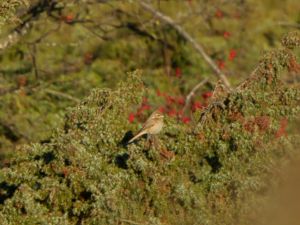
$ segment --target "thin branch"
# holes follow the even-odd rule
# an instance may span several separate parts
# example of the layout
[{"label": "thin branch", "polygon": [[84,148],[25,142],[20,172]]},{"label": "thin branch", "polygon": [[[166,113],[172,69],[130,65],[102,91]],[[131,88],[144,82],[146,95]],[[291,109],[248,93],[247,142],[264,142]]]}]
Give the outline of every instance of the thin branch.
[{"label": "thin branch", "polygon": [[183,112],[187,111],[186,110],[189,106],[192,98],[195,94],[196,91],[202,86],[208,82],[208,79],[207,78],[205,79],[200,82],[195,86],[193,88],[189,93],[186,98],[184,107],[183,108]]},{"label": "thin branch", "polygon": [[278,22],[279,27],[280,26],[289,27],[298,28],[299,29],[300,28],[300,24],[298,23],[283,22]]},{"label": "thin branch", "polygon": [[16,142],[20,139],[23,138],[27,140],[31,139],[25,134],[19,130],[17,128],[12,122],[12,124],[8,123],[4,120],[0,119],[0,128],[4,129],[3,130],[2,132],[4,136],[12,142]]},{"label": "thin branch", "polygon": [[[25,93],[30,93],[37,92],[42,90],[46,90],[44,89],[48,87],[53,83],[58,81],[57,80],[61,74],[67,74],[80,71],[84,68],[80,65],[76,66],[78,67],[72,67],[68,69],[62,68],[59,69],[54,71],[48,71],[41,69],[38,70],[38,71],[47,75],[47,76],[53,78],[49,80],[48,79],[47,83],[39,84],[37,83],[33,85],[29,86],[27,85],[23,87]],[[0,97],[9,94],[13,94],[18,92],[19,91],[19,87],[17,85],[16,87],[12,87],[5,89],[1,89],[1,86],[0,89]],[[4,73],[6,72],[1,72]]]},{"label": "thin branch", "polygon": [[101,39],[102,40],[106,41],[111,40],[109,38],[96,32],[94,28],[91,28],[83,24],[82,27],[84,27],[86,29],[95,36]]},{"label": "thin branch", "polygon": [[49,89],[44,89],[45,92],[55,96],[61,97],[66,99],[71,100],[77,103],[81,102],[80,101],[79,99],[65,93],[64,93],[57,91]]},{"label": "thin branch", "polygon": [[12,30],[10,32],[7,36],[6,38],[0,40],[0,51],[2,51],[14,44],[18,42],[21,38],[22,37],[28,33],[32,26],[32,22],[36,19],[44,12],[48,12],[60,10],[57,6],[57,2],[56,0],[50,1],[44,0],[40,0],[26,11],[21,14],[23,15],[18,16],[22,21],[22,23],[20,24]]},{"label": "thin branch", "polygon": [[[207,117],[215,107],[224,108],[224,106],[223,102],[218,102],[214,101],[216,102],[211,102],[207,108],[202,112],[198,121],[198,125],[201,126],[203,126],[207,118]],[[232,91],[237,92],[239,92],[243,91],[246,87],[256,80],[255,76],[257,76],[257,72],[259,71],[261,65],[259,65],[252,71],[248,78],[244,81]]]},{"label": "thin branch", "polygon": [[1,89],[0,87],[0,96],[3,96],[7,94],[12,93],[18,90],[20,88],[16,87],[12,87],[7,89]]},{"label": "thin branch", "polygon": [[135,225],[145,225],[145,223],[141,223],[126,219],[120,219],[121,222],[124,222]]},{"label": "thin branch", "polygon": [[28,43],[30,44],[37,44],[39,43],[44,39],[54,32],[59,31],[60,27],[61,27],[61,23],[59,23],[55,28],[51,29],[44,33],[39,37],[33,41],[31,42]]},{"label": "thin branch", "polygon": [[[38,79],[39,77],[39,76],[36,60],[36,45],[34,44],[32,44],[32,48],[30,50],[30,53],[32,61],[32,65],[34,70],[35,78]],[[28,47],[30,48],[30,46]]]},{"label": "thin branch", "polygon": [[140,5],[146,10],[150,12],[157,17],[157,18],[173,27],[177,32],[189,42],[191,43],[194,48],[204,59],[212,69],[215,73],[218,78],[222,80],[226,86],[226,87],[230,88],[230,84],[226,76],[218,67],[210,57],[205,51],[203,47],[192,38],[182,27],[177,24],[174,20],[158,11],[155,9],[150,5],[143,1],[140,1]]},{"label": "thin branch", "polygon": [[255,76],[257,76],[257,72],[258,72],[261,66],[261,64],[256,67],[255,68],[248,77],[249,78],[245,78],[247,79],[245,80],[236,87],[234,91],[239,92],[243,91],[244,88],[248,86],[251,82],[255,81]]}]

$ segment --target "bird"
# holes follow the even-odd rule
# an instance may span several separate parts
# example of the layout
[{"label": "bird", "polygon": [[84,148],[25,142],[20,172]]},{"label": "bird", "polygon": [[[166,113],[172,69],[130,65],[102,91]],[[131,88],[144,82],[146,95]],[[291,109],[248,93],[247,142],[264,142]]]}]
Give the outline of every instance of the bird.
[{"label": "bird", "polygon": [[162,129],[164,124],[164,116],[162,112],[158,109],[153,112],[143,125],[139,132],[132,138],[128,141],[128,144],[132,143],[135,140],[145,134],[147,134],[149,139],[150,134],[151,135],[155,135],[159,133]]}]

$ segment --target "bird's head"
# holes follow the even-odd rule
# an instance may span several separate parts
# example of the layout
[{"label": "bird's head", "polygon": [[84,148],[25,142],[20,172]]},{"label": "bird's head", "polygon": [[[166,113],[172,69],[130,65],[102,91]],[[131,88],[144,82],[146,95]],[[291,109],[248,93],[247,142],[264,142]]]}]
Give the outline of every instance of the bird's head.
[{"label": "bird's head", "polygon": [[164,118],[164,114],[160,111],[162,110],[157,109],[159,110],[154,111],[151,117],[155,119],[163,119]]}]

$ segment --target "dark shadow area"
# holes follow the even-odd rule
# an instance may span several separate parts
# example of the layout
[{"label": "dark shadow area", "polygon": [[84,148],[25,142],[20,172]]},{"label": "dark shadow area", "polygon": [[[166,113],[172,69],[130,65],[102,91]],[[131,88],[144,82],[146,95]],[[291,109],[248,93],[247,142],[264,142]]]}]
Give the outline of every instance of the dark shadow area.
[{"label": "dark shadow area", "polygon": [[55,158],[54,153],[52,152],[48,152],[44,154],[43,153],[42,158],[46,164],[47,164],[54,160]]},{"label": "dark shadow area", "polygon": [[40,182],[35,182],[32,187],[34,190],[40,190],[42,186]]},{"label": "dark shadow area", "polygon": [[195,174],[194,172],[190,171],[188,173],[190,181],[194,183],[195,184],[203,182],[202,181],[202,179],[198,178]]},{"label": "dark shadow area", "polygon": [[73,163],[69,160],[71,159],[65,158],[64,161],[65,166],[69,166]]},{"label": "dark shadow area", "polygon": [[120,168],[124,169],[128,169],[128,167],[127,162],[130,157],[129,154],[125,153],[123,153],[121,154],[116,156],[115,160],[115,164]]},{"label": "dark shadow area", "polygon": [[1,184],[0,182],[0,204],[3,204],[6,199],[12,197],[17,188],[17,186],[15,185],[10,185],[6,182],[2,182]]},{"label": "dark shadow area", "polygon": [[230,138],[229,142],[229,146],[230,150],[234,152],[237,151],[238,147],[238,146],[233,138]]},{"label": "dark shadow area", "polygon": [[53,152],[48,152],[44,153],[44,154],[40,156],[36,156],[35,159],[36,160],[38,160],[43,159],[46,165],[47,164],[48,164],[55,159],[55,156]]},{"label": "dark shadow area", "polygon": [[126,147],[126,144],[127,146],[129,140],[133,137],[133,132],[131,131],[127,131],[120,142],[119,141],[118,146]]},{"label": "dark shadow area", "polygon": [[212,170],[213,173],[217,173],[220,169],[222,166],[222,165],[219,160],[218,156],[211,156],[213,157],[206,156],[205,159],[208,163],[211,166]]},{"label": "dark shadow area", "polygon": [[84,200],[86,201],[91,199],[92,195],[93,194],[89,191],[84,191],[80,193],[80,197]]},{"label": "dark shadow area", "polygon": [[51,142],[51,140],[49,139],[44,139],[46,140],[41,140],[40,143],[43,144],[47,144]]},{"label": "dark shadow area", "polygon": [[0,121],[0,132],[9,140],[13,142],[17,142],[20,138],[20,133],[19,135],[13,125],[11,125],[3,121]]}]

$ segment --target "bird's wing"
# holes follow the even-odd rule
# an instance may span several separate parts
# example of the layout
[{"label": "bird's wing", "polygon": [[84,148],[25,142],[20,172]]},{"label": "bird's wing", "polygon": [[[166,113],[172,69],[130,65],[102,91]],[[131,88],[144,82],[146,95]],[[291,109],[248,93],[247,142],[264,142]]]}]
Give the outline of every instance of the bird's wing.
[{"label": "bird's wing", "polygon": [[143,125],[140,131],[141,133],[141,131],[146,130],[153,126],[154,126],[157,121],[152,119],[151,117],[147,119],[147,120]]},{"label": "bird's wing", "polygon": [[134,137],[127,142],[130,143],[132,142],[139,137],[147,133],[149,128],[150,128],[155,125],[155,121],[152,118],[152,114],[146,121],[143,125],[142,127]]}]

